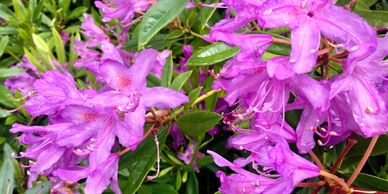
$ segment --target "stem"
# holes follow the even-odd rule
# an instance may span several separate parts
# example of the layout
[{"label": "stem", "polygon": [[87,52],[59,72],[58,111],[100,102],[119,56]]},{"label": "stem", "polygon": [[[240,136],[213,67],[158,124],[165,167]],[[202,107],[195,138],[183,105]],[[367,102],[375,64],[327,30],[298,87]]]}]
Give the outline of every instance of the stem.
[{"label": "stem", "polygon": [[363,167],[367,161],[377,141],[379,137],[380,136],[374,136],[371,141],[360,162],[355,170],[351,176],[348,180],[346,184],[349,186],[353,183],[361,171]]},{"label": "stem", "polygon": [[[209,97],[221,91],[221,89],[217,89],[219,90],[212,90],[199,97],[192,103],[191,107],[192,107]],[[164,120],[165,122],[174,119],[180,114],[184,111],[184,106],[183,106],[177,110],[170,115],[170,117],[169,117],[165,120]]]},{"label": "stem", "polygon": [[341,153],[339,157],[338,157],[330,171],[330,173],[334,173],[336,171],[340,164],[343,159],[350,150],[357,142],[355,139],[350,139],[349,138],[348,143],[345,148]]},{"label": "stem", "polygon": [[311,151],[307,153],[309,153],[309,154],[312,158],[316,164],[321,170],[325,169],[323,165],[319,159],[319,158],[315,155],[316,154]]},{"label": "stem", "polygon": [[204,37],[201,35],[190,30],[189,32],[191,32],[189,33],[196,37],[200,38],[204,40]]},{"label": "stem", "polygon": [[280,39],[281,38],[272,37],[272,41],[277,43],[288,44],[286,45],[291,45],[291,44],[290,40]]},{"label": "stem", "polygon": [[351,193],[352,189],[350,189],[346,183],[345,183],[343,179],[340,178],[335,175],[325,171],[320,170],[320,175],[329,179],[333,180],[339,184],[343,189],[345,191],[348,193]]},{"label": "stem", "polygon": [[299,183],[295,186],[298,187],[316,187],[325,185],[325,181],[321,181],[317,182],[307,182]]}]

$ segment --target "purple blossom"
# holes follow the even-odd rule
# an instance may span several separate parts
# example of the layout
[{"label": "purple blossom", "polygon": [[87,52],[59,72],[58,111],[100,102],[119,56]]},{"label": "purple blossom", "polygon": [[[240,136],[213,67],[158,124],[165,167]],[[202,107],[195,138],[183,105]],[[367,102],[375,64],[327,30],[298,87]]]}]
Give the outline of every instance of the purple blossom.
[{"label": "purple blossom", "polygon": [[96,7],[100,8],[103,14],[103,19],[101,21],[106,22],[110,21],[114,19],[118,19],[119,22],[122,26],[127,27],[131,25],[132,19],[138,11],[139,12],[143,12],[149,8],[152,2],[151,0],[105,0],[105,3],[100,1],[96,1],[95,3]]},{"label": "purple blossom", "polygon": [[[290,194],[296,184],[306,179],[318,176],[320,171],[318,167],[305,159],[290,151],[286,142],[278,136],[274,135],[270,135],[260,134],[256,132],[246,134],[235,137],[231,140],[231,144],[238,149],[244,149],[252,153],[248,158],[238,158],[232,163],[228,161],[212,151],[207,152],[213,156],[215,162],[218,166],[231,168],[236,173],[229,176],[227,176],[222,172],[218,172],[217,175],[220,179],[221,183],[220,191],[224,193],[274,193],[281,192]],[[243,167],[252,162],[253,169],[259,171],[257,167],[260,165],[269,172],[276,171],[278,176],[274,177],[278,178],[271,178],[275,175],[264,172],[258,172],[260,175],[244,170]]]},{"label": "purple blossom", "polygon": [[364,58],[376,49],[376,31],[370,25],[359,16],[340,7],[335,6],[332,1],[324,0],[315,1],[309,0],[300,0],[294,1],[288,0],[284,1],[276,0],[267,0],[260,8],[258,16],[261,25],[270,28],[275,28],[283,26],[288,26],[291,30],[291,38],[292,50],[290,56],[290,61],[294,71],[299,74],[308,72],[313,69],[317,59],[320,42],[320,35],[321,33],[330,39],[334,40],[339,43],[337,47],[344,48],[351,52],[351,55],[355,57]]}]

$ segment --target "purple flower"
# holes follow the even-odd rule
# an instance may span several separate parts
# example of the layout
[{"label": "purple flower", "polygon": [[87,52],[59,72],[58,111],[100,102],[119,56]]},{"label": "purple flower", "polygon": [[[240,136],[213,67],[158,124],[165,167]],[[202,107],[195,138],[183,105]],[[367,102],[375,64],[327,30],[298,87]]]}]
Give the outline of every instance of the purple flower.
[{"label": "purple flower", "polygon": [[143,12],[149,8],[151,4],[151,0],[106,0],[105,3],[98,1],[95,2],[96,7],[100,8],[101,9],[103,13],[103,17],[102,22],[106,22],[110,21],[114,19],[118,19],[119,22],[122,26],[127,27],[131,25],[132,18],[135,16],[136,12]]},{"label": "purple flower", "polygon": [[[291,193],[294,186],[305,179],[306,179],[318,176],[320,171],[315,165],[290,151],[286,143],[277,137],[262,135],[255,132],[236,137],[232,139],[232,144],[239,149],[246,149],[252,153],[247,159],[241,158],[237,159],[232,163],[228,161],[212,151],[207,152],[212,155],[216,164],[222,167],[229,167],[238,174],[227,176],[222,172],[218,172],[217,175],[220,179],[221,183],[220,191],[224,193]],[[252,161],[252,167],[258,172],[257,165],[261,165],[265,169],[269,171],[276,171],[278,174],[277,178],[271,178],[275,175],[264,172],[259,172],[260,175],[247,171],[242,168]]]},{"label": "purple flower", "polygon": [[[100,66],[100,70],[103,80],[114,90],[101,93],[89,101],[90,104],[100,104],[102,101],[107,102],[103,106],[116,108],[120,112],[125,113],[125,121],[131,129],[132,134],[121,134],[128,139],[138,139],[139,142],[143,135],[143,128],[145,121],[145,117],[146,107],[173,108],[188,101],[187,96],[170,89],[161,87],[147,88],[146,85],[146,77],[156,63],[158,52],[152,49],[147,49],[140,53],[133,64],[130,68],[116,61],[110,60],[105,60]],[[121,142],[122,144],[126,145],[130,143]]]},{"label": "purple flower", "polygon": [[33,116],[47,115],[51,115],[62,109],[69,104],[82,104],[86,99],[80,91],[76,88],[75,84],[74,79],[70,73],[65,70],[61,73],[55,70],[51,70],[43,74],[41,79],[34,81],[33,88],[36,93],[26,102],[24,106],[29,113]]},{"label": "purple flower", "polygon": [[317,59],[320,42],[320,33],[333,40],[340,43],[336,46],[344,48],[351,52],[352,56],[364,58],[371,53],[375,49],[377,41],[375,31],[371,26],[359,16],[340,7],[335,6],[331,1],[325,0],[314,1],[310,0],[299,0],[295,1],[289,0],[284,1],[278,0],[267,0],[260,8],[258,17],[261,25],[270,28],[275,28],[283,26],[287,26],[291,28],[291,37],[292,49],[290,59],[294,71],[299,74],[308,72],[313,69]]}]

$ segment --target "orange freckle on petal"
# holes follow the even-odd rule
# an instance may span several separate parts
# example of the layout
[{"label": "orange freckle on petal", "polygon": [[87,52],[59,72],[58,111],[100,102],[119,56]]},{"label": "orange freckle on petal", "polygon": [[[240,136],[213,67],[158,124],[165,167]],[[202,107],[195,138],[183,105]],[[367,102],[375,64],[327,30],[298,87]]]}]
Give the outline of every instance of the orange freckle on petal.
[{"label": "orange freckle on petal", "polygon": [[85,113],[83,116],[85,121],[88,122],[94,121],[96,119],[97,115],[98,114],[92,113]]},{"label": "orange freckle on petal", "polygon": [[125,76],[120,76],[118,79],[118,85],[120,88],[124,88],[130,86],[132,81],[131,79]]}]

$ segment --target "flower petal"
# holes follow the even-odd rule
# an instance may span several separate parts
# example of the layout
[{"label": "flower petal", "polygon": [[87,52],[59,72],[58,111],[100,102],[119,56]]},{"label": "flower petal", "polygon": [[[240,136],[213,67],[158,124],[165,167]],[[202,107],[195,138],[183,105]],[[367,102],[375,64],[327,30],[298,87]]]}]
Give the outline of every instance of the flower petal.
[{"label": "flower petal", "polygon": [[297,28],[291,31],[291,44],[292,49],[290,55],[290,61],[293,68],[296,73],[300,74],[310,72],[314,67],[316,63],[320,44],[320,32],[317,26],[313,20],[306,18]]},{"label": "flower petal", "polygon": [[180,105],[189,101],[188,97],[185,95],[181,93],[171,89],[162,87],[154,87],[152,88],[146,88],[143,93],[142,97],[142,101],[143,101],[145,106],[148,107],[168,108],[174,108]]}]

